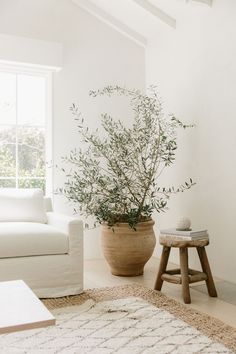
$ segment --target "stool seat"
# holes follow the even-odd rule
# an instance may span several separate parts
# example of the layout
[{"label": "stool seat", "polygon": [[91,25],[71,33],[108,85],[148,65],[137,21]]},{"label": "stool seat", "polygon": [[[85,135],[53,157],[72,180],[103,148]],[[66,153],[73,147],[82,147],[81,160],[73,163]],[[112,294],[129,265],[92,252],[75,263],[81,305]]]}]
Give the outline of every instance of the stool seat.
[{"label": "stool seat", "polygon": [[184,247],[200,247],[207,246],[209,243],[209,239],[188,240],[185,240],[181,239],[181,237],[173,235],[173,236],[160,235],[159,242],[161,245],[169,247],[175,247],[179,248]]},{"label": "stool seat", "polygon": [[[207,286],[208,292],[211,297],[217,297],[217,294],[212,275],[205,248],[209,243],[209,238],[194,240],[186,240],[178,236],[174,235],[160,235],[159,243],[163,246],[162,255],[160,261],[159,269],[157,277],[155,284],[154,289],[160,291],[162,287],[164,281],[170,282],[176,284],[181,284],[183,297],[185,303],[191,303],[189,284],[194,282],[205,281]],[[188,264],[188,247],[195,247],[197,250],[201,265],[202,269],[202,272],[196,271],[198,270],[189,269]],[[170,270],[166,270],[168,262],[170,251],[172,247],[179,248],[180,258],[180,268]]]}]

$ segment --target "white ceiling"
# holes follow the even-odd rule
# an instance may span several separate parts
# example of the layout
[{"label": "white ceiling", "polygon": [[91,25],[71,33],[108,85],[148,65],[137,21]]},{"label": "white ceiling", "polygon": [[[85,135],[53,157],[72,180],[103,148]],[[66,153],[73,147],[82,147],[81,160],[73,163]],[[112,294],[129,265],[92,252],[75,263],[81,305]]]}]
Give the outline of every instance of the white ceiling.
[{"label": "white ceiling", "polygon": [[[138,34],[148,39],[158,36],[159,31],[165,29],[168,31],[174,31],[173,26],[168,25],[163,18],[158,17],[137,3],[145,4],[146,0],[123,0],[86,0],[85,3],[91,4],[95,7],[102,10],[103,13],[108,14],[111,23],[113,18],[115,22],[116,20]],[[148,0],[148,3],[150,3],[163,12],[172,19],[176,21],[176,27],[193,14],[196,16],[202,16],[203,13],[212,9],[206,3],[210,4],[211,0]],[[79,5],[80,0],[75,0],[75,2]]]}]

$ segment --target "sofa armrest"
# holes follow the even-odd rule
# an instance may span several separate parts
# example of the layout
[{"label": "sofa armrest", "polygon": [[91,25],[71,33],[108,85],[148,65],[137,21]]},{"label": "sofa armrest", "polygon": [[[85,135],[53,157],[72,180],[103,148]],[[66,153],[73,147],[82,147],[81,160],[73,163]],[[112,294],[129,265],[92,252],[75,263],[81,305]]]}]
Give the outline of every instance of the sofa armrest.
[{"label": "sofa armrest", "polygon": [[74,249],[82,248],[83,250],[83,223],[80,219],[62,214],[54,212],[47,212],[47,217],[48,221],[47,224],[52,226],[65,233],[68,234],[69,238],[69,253],[72,254]]}]

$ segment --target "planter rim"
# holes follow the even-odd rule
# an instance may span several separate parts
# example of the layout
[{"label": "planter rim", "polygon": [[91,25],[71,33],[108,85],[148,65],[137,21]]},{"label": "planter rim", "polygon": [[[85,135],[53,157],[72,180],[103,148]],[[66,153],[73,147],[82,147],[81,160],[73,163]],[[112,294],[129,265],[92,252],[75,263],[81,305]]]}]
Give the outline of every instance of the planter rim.
[{"label": "planter rim", "polygon": [[[150,224],[154,225],[155,223],[156,222],[152,219],[148,219],[150,220],[142,221],[137,223],[136,226],[144,224]],[[110,226],[110,228],[122,226],[126,226],[130,224],[123,222],[118,222],[120,223],[116,223],[112,226]],[[102,225],[101,226],[107,227],[109,225],[105,222],[100,224]]]}]

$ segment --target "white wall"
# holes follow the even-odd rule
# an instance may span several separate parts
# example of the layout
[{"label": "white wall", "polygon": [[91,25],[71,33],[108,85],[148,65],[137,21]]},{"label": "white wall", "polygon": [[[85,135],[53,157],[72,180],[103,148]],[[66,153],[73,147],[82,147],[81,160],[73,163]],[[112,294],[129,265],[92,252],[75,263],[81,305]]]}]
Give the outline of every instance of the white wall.
[{"label": "white wall", "polygon": [[[180,183],[185,176],[191,175],[197,184],[192,190],[172,199],[169,212],[158,217],[158,227],[163,228],[174,225],[179,216],[184,215],[190,216],[195,227],[202,226],[209,230],[211,244],[207,249],[213,273],[217,276],[236,283],[235,271],[236,267],[236,229],[235,225],[236,199],[235,183],[236,179],[236,122],[235,118],[236,102],[236,0],[213,0],[213,8],[201,7],[201,16],[193,12],[177,23],[177,30],[159,33],[158,40],[152,40],[147,51],[147,83],[158,84],[168,109],[174,112],[183,120],[196,122],[197,126],[193,131],[182,134],[179,140],[180,148],[178,153],[176,167],[170,170],[163,179],[163,183],[171,181]],[[193,265],[198,266],[197,257],[191,256]],[[173,253],[172,260],[177,261],[177,252]]]},{"label": "white wall", "polygon": [[[54,73],[53,96],[54,121],[53,136],[54,163],[60,163],[60,157],[65,155],[72,149],[81,144],[76,130],[76,125],[68,109],[73,102],[80,102],[82,110],[89,126],[94,128],[99,125],[98,111],[106,109],[104,102],[94,101],[88,97],[88,91],[109,84],[117,84],[140,88],[145,88],[145,62],[144,49],[90,15],[80,9],[69,0],[0,0],[0,33],[23,36],[45,40],[62,42],[64,59],[63,68],[60,73]],[[85,232],[85,257],[100,257],[99,240],[99,229]],[[67,205],[62,197],[55,197],[55,207],[58,211],[72,213],[72,208]],[[126,118],[125,107],[120,101],[115,103],[114,109],[108,108],[118,114],[122,114]],[[54,187],[63,186],[63,177],[59,171],[54,170]]]},{"label": "white wall", "polygon": [[38,40],[24,37],[14,36],[10,35],[0,34],[0,63],[8,63],[26,65],[41,67],[46,68],[49,70],[58,71],[62,66],[62,47],[61,43],[57,43],[55,42]]}]

